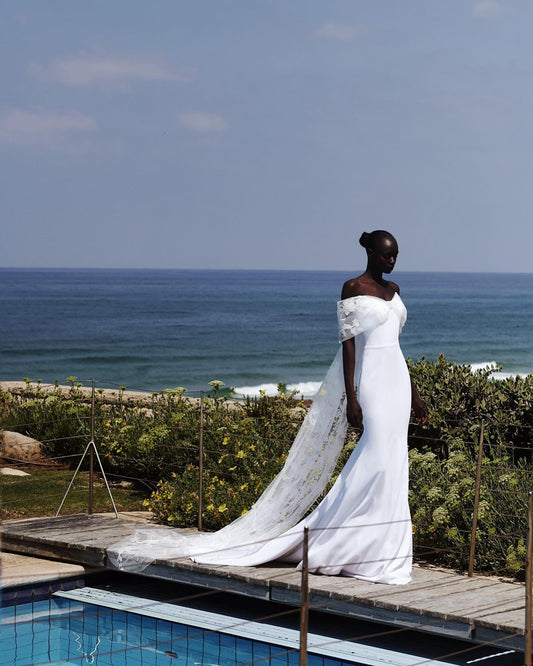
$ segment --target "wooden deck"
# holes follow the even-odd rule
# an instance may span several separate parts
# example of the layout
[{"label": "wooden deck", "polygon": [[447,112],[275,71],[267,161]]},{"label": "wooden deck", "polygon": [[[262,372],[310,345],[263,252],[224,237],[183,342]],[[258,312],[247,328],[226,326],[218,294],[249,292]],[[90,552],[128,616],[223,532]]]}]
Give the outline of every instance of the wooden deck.
[{"label": "wooden deck", "polygon": [[[525,589],[522,584],[503,582],[493,578],[471,577],[415,566],[410,585],[397,586],[369,583],[346,577],[309,575],[310,606],[338,614],[482,643],[496,641],[504,648],[524,649],[525,603]],[[93,567],[107,567],[106,547],[131,533],[140,525],[132,521],[104,515],[82,515],[3,522],[1,527],[2,547],[6,551],[52,558]],[[297,606],[300,601],[300,572],[284,564],[274,564],[257,567],[232,567],[194,564],[190,559],[156,560],[143,572],[144,576],[190,584]]]}]

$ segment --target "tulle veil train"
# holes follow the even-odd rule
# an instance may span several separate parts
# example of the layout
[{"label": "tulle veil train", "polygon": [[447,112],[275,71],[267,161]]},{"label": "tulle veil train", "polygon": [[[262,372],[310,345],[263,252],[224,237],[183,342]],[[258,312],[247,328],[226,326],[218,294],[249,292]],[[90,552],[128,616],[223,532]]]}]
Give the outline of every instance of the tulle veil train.
[{"label": "tulle veil train", "polygon": [[319,389],[292,445],[284,466],[249,511],[225,527],[214,533],[199,532],[185,535],[171,528],[153,526],[138,529],[129,537],[111,545],[107,551],[108,561],[113,567],[134,572],[141,572],[156,559],[168,559],[189,557],[197,561],[208,561],[220,564],[235,564],[237,552],[244,549],[248,555],[261,548],[264,544],[288,531],[300,521],[323,491],[333,472],[344,443],[347,428],[342,361],[342,347],[340,347]]}]

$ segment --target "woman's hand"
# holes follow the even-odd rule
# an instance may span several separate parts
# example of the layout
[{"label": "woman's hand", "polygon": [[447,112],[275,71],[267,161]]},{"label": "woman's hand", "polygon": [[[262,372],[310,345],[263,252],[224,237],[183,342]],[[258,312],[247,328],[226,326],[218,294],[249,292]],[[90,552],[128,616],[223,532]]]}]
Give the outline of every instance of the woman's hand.
[{"label": "woman's hand", "polygon": [[419,423],[423,424],[427,422],[428,418],[428,412],[427,407],[425,403],[418,394],[414,394],[412,398],[412,408],[414,415],[415,420]]},{"label": "woman's hand", "polygon": [[363,419],[362,410],[360,404],[355,396],[347,399],[347,419],[349,424],[354,427],[359,428],[363,431]]}]

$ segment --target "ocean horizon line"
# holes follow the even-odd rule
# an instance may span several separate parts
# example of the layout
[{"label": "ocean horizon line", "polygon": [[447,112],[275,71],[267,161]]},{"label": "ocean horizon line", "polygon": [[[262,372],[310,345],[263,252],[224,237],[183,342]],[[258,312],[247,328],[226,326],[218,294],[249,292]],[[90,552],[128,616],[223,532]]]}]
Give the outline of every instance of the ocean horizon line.
[{"label": "ocean horizon line", "polygon": [[[364,267],[331,269],[323,268],[290,269],[280,268],[207,268],[151,267],[109,267],[87,266],[57,266],[53,267],[41,266],[0,266],[0,271],[93,271],[97,272],[112,271],[120,272],[124,271],[177,272],[246,272],[269,273],[335,273],[360,272],[365,271]],[[404,274],[457,275],[491,275],[514,276],[526,276],[533,275],[533,272],[513,271],[440,270],[407,269],[395,268],[394,273],[400,275]]]}]

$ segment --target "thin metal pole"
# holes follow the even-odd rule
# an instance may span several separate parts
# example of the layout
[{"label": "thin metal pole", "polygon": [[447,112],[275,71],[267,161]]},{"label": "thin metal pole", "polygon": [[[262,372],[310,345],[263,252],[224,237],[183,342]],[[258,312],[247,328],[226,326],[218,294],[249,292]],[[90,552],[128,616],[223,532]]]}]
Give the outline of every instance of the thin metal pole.
[{"label": "thin metal pole", "polygon": [[204,414],[204,392],[201,390],[200,397],[200,415],[199,438],[199,474],[198,497],[198,530],[203,531],[203,521],[202,517],[203,511],[203,456],[204,458],[203,449]]},{"label": "thin metal pole", "polygon": [[111,500],[116,517],[119,517],[118,511],[115,504],[107,478],[105,474],[101,460],[95,445],[92,440],[86,447],[78,465],[70,482],[66,492],[56,513],[56,517],[58,517],[75,479],[88,452],[89,451],[95,453],[102,475],[104,479],[109,496]]},{"label": "thin metal pole", "polygon": [[483,454],[484,432],[484,421],[482,421],[479,442],[476,480],[474,506],[472,524],[469,563],[468,574],[469,578],[473,576],[476,541],[478,518],[480,494]]},{"label": "thin metal pole", "polygon": [[526,666],[532,666],[532,650],[533,646],[532,635],[532,582],[533,578],[532,571],[533,541],[533,494],[530,490],[528,494],[528,524],[527,547],[526,578],[525,593],[526,591],[525,608],[525,662]]},{"label": "thin metal pole", "polygon": [[301,598],[300,621],[300,636],[299,659],[299,666],[307,666],[307,649],[308,627],[309,596],[308,583],[308,577],[309,573],[308,566],[308,540],[309,528],[304,526],[303,545],[302,570],[301,583]]},{"label": "thin metal pole", "polygon": [[95,420],[95,381],[93,378],[92,382],[91,405],[91,433],[90,438],[92,445],[89,451],[89,489],[88,510],[88,514],[93,514],[93,502],[94,480],[94,442]]},{"label": "thin metal pole", "polygon": [[92,452],[94,449],[94,451],[107,489],[114,511],[116,518],[120,518],[114,501],[108,481],[105,473],[103,467],[99,454],[94,442],[90,442]]},{"label": "thin metal pole", "polygon": [[76,477],[79,471],[87,453],[93,442],[90,442],[86,447],[72,478],[65,494],[56,513],[56,517],[58,517],[61,510]]}]

